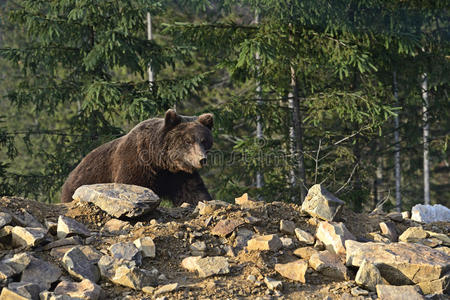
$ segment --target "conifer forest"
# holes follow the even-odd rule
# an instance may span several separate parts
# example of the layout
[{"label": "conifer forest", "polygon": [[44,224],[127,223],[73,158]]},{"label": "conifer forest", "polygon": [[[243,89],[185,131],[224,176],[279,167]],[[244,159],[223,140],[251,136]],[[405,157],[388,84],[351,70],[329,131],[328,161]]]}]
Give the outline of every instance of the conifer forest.
[{"label": "conifer forest", "polygon": [[0,195],[14,195],[46,202],[59,202],[61,187],[70,172],[86,154],[100,145],[125,134],[139,122],[154,117],[162,117],[168,109],[175,108],[178,114],[191,116],[209,112],[214,114],[214,145],[210,152],[208,166],[200,172],[214,199],[230,201],[244,192],[264,201],[301,202],[312,185],[320,183],[356,211],[371,211],[381,203],[386,211],[401,211],[420,203],[450,205],[450,152],[448,146],[450,135],[450,18],[448,1],[410,1],[350,0],[346,1],[302,0],[190,0],[3,0],[0,6]]}]

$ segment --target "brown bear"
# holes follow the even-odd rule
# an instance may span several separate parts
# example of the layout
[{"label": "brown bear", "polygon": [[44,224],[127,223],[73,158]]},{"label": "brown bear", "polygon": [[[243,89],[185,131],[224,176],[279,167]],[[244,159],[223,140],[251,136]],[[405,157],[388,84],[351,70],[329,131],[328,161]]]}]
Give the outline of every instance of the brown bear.
[{"label": "brown bear", "polygon": [[211,130],[213,126],[213,114],[203,114],[197,117],[186,117],[179,115],[174,110],[168,110],[163,118],[155,118],[144,121],[135,126],[128,134],[100,146],[89,153],[69,175],[62,188],[61,202],[72,202],[72,196],[76,189],[82,185],[100,183],[121,183],[138,185],[152,189],[159,197],[170,199],[174,205],[178,206],[184,202],[195,204],[199,201],[212,199],[197,170],[203,167],[206,163],[208,150],[212,147],[213,140]]}]

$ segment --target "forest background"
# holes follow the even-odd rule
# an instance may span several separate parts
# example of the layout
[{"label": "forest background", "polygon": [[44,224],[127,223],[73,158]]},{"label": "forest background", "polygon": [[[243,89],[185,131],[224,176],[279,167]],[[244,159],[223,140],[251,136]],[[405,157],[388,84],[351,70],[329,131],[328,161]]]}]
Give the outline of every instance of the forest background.
[{"label": "forest background", "polygon": [[[60,188],[68,174],[86,154],[98,146],[124,134],[140,121],[163,114],[167,109],[175,107],[178,113],[189,116],[211,111],[215,115],[214,144],[209,167],[201,173],[214,198],[229,201],[244,192],[267,201],[291,201],[300,203],[309,187],[319,182],[356,210],[372,210],[378,203],[384,203],[385,210],[405,210],[418,203],[440,203],[450,207],[450,172],[448,142],[450,134],[449,70],[450,54],[448,1],[382,1],[378,0],[342,1],[308,0],[298,1],[252,0],[247,1],[81,0],[75,1],[7,0],[0,3],[0,194],[22,196],[48,202],[58,202]],[[149,40],[148,16],[151,20],[152,39]]]}]

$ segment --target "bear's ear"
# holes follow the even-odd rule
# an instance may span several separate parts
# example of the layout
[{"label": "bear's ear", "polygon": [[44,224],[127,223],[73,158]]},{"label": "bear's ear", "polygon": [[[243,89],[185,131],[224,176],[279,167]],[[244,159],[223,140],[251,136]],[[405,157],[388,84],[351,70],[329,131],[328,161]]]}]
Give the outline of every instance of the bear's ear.
[{"label": "bear's ear", "polygon": [[170,130],[176,126],[177,125],[181,123],[182,119],[173,109],[170,109],[166,111],[164,119],[164,127],[169,130]]},{"label": "bear's ear", "polygon": [[211,113],[207,113],[199,116],[197,120],[199,122],[211,130],[213,126],[213,115]]}]

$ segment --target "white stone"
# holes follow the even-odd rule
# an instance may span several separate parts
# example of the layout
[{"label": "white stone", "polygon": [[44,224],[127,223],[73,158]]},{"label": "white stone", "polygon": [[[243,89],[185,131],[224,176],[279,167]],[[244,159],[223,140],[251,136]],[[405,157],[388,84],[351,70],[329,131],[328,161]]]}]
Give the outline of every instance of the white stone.
[{"label": "white stone", "polygon": [[439,204],[433,205],[426,205],[416,204],[412,209],[412,214],[411,219],[415,221],[424,223],[439,222],[450,222],[450,209],[444,206]]}]

